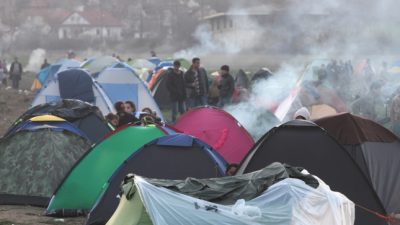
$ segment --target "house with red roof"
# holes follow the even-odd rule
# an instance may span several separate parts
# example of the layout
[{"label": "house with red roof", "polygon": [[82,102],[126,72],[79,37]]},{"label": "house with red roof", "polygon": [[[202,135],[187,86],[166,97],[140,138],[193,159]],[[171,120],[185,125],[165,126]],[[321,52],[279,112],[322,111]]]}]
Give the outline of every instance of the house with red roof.
[{"label": "house with red roof", "polygon": [[121,22],[108,12],[106,11],[95,9],[85,10],[72,12],[64,18],[61,22],[58,27],[58,39],[92,38],[97,39],[118,40],[122,39],[122,32],[123,26]]}]

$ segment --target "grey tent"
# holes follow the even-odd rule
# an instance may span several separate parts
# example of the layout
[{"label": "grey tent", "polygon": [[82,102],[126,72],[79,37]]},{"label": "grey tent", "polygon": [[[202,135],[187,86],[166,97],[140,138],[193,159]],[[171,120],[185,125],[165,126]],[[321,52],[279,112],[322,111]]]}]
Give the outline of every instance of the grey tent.
[{"label": "grey tent", "polygon": [[399,163],[400,155],[400,140],[392,132],[373,121],[356,116],[349,113],[343,113],[315,120],[315,123],[322,127],[342,145],[350,154],[357,163],[364,173],[370,180],[380,199],[385,207],[386,211],[390,213],[400,212],[400,167]]},{"label": "grey tent", "polygon": [[[333,191],[339,191],[345,195],[356,204],[360,205],[374,211],[382,214],[386,214],[385,209],[370,182],[368,178],[363,172],[347,151],[333,138],[325,131],[313,122],[300,120],[294,120],[281,125],[272,129],[268,132],[255,144],[241,164],[237,174],[252,172],[260,169],[273,162],[280,162],[303,167],[323,180],[330,186]],[[362,209],[357,206],[355,225],[374,224],[385,225],[386,221],[382,220],[375,215]]]}]

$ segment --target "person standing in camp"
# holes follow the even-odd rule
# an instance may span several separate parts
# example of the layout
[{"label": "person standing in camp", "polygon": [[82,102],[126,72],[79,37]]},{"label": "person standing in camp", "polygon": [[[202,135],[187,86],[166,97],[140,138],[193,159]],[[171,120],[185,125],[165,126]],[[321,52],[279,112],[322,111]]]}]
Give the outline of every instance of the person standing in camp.
[{"label": "person standing in camp", "polygon": [[10,79],[12,82],[12,87],[15,89],[19,89],[19,83],[21,79],[23,71],[23,68],[21,63],[19,62],[17,57],[14,58],[14,62],[12,62],[10,69]]},{"label": "person standing in camp", "polygon": [[187,102],[188,107],[192,108],[194,107],[207,105],[208,101],[207,97],[209,88],[207,73],[205,69],[200,66],[200,58],[192,58],[192,64],[189,70],[185,73],[184,77],[185,81],[185,85],[187,89],[188,100]]},{"label": "person standing in camp", "polygon": [[4,84],[3,81],[6,76],[5,73],[6,75],[5,70],[5,66],[0,59],[0,82],[1,82],[0,84]]},{"label": "person standing in camp", "polygon": [[229,66],[227,65],[223,65],[220,70],[221,78],[221,79],[218,86],[219,92],[220,93],[218,107],[223,107],[227,104],[230,104],[234,90],[234,80],[232,76],[230,75],[229,70]]},{"label": "person standing in camp", "polygon": [[184,77],[183,73],[180,69],[181,63],[177,60],[173,62],[173,68],[170,68],[168,74],[165,76],[167,77],[166,84],[169,95],[172,105],[171,104],[172,109],[171,122],[175,124],[178,111],[182,115],[185,111],[185,107],[184,103],[186,99],[186,93]]},{"label": "person standing in camp", "polygon": [[44,59],[44,61],[42,65],[41,66],[41,70],[49,66],[50,65],[47,60],[48,59]]}]

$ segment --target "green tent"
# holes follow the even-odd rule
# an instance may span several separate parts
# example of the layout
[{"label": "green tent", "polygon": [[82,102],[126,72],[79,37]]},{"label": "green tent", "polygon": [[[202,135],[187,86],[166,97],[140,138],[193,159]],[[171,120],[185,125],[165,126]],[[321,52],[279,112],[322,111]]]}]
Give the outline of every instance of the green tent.
[{"label": "green tent", "polygon": [[108,180],[114,172],[128,157],[145,144],[157,138],[165,135],[165,131],[160,128],[153,126],[142,127],[136,126],[128,126],[128,127],[115,133],[97,145],[92,149],[77,163],[63,182],[58,188],[51,200],[45,214],[53,216],[63,216],[74,215],[82,213],[86,213],[92,208],[102,191],[102,187],[107,184]]}]

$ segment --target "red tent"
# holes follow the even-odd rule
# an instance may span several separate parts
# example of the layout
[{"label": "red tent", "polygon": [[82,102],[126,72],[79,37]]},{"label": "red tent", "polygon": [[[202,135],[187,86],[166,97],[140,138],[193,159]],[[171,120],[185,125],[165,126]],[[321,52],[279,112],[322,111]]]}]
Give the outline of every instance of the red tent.
[{"label": "red tent", "polygon": [[254,141],[250,135],[240,123],[232,116],[228,113],[218,108],[207,106],[190,110],[180,117],[175,126],[177,129],[182,131],[187,134],[197,137],[211,146],[224,157],[227,162],[232,163],[240,163],[250,149],[254,145]]}]

